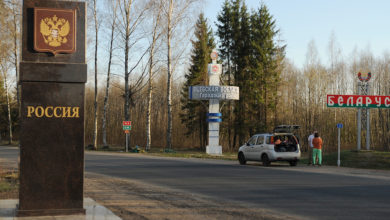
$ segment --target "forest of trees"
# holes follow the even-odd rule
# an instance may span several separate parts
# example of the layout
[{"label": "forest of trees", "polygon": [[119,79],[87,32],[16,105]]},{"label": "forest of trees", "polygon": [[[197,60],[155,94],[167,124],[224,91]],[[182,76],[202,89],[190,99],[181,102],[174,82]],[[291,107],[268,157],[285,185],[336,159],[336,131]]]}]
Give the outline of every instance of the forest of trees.
[{"label": "forest of trees", "polygon": [[[220,142],[225,151],[234,151],[252,135],[261,132],[272,132],[274,126],[282,124],[294,124],[302,126],[299,132],[305,150],[307,136],[315,129],[319,131],[324,141],[325,151],[335,151],[337,146],[337,123],[343,123],[342,142],[346,149],[356,149],[356,108],[326,108],[326,94],[357,94],[358,71],[370,71],[373,76],[370,81],[372,95],[390,95],[390,53],[375,55],[367,48],[363,50],[358,48],[346,55],[337,41],[336,33],[330,33],[327,51],[327,59],[321,60],[314,41],[307,45],[306,60],[302,67],[296,65],[284,55],[289,42],[283,42],[277,22],[264,3],[255,9],[248,9],[244,0],[225,0],[218,12],[214,31],[209,22],[200,11],[200,0],[88,0],[88,50],[87,54],[89,76],[86,91],[85,144],[98,148],[105,146],[124,146],[126,136],[122,130],[122,120],[132,120],[130,147],[139,146],[146,149],[163,148],[171,149],[188,148],[204,149],[207,144],[207,101],[188,101],[188,85],[208,85],[207,65],[210,61],[210,51],[217,48],[220,56],[218,62],[223,64],[222,85],[240,86],[240,100],[221,103],[223,119],[221,126]],[[3,141],[18,141],[19,131],[17,79],[20,53],[21,0],[0,0],[0,134]],[[386,109],[371,109],[371,147],[376,150],[390,150],[390,111]]]}]

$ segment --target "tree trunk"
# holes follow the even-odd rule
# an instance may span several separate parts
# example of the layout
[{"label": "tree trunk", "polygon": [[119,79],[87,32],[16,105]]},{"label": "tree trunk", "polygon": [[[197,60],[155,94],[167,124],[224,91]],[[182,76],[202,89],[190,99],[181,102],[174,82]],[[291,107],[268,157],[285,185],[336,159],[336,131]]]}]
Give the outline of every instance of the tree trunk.
[{"label": "tree trunk", "polygon": [[153,85],[152,80],[153,62],[153,58],[155,38],[155,36],[154,34],[152,46],[150,50],[150,59],[149,70],[148,89],[148,99],[146,117],[146,134],[147,138],[146,149],[148,152],[151,148],[151,115],[152,99],[152,95]]},{"label": "tree trunk", "polygon": [[[228,140],[229,150],[233,150],[234,149],[234,145],[232,141],[232,129],[233,125],[232,112],[232,103],[230,100],[228,103]],[[232,86],[231,75],[231,68],[230,55],[228,52],[228,75],[228,85],[231,86]]]},{"label": "tree trunk", "polygon": [[169,3],[168,19],[167,36],[167,70],[168,74],[167,78],[167,117],[168,121],[167,132],[167,139],[166,148],[171,150],[172,146],[172,141],[171,143],[172,135],[172,87],[171,83],[172,83],[171,62],[171,30],[172,32],[171,25],[172,20],[173,4],[173,0],[170,0]]},{"label": "tree trunk", "polygon": [[[125,100],[124,109],[125,121],[129,121],[130,119],[129,108],[130,110],[130,102],[129,73],[128,61],[129,59],[129,49],[130,31],[130,14],[131,4],[132,2],[130,1],[128,6],[125,10],[125,14],[126,18],[125,23],[126,21],[125,40],[125,61],[124,59],[125,65]],[[130,144],[130,134],[125,136],[126,138],[126,142]]]},{"label": "tree trunk", "polygon": [[146,116],[146,136],[147,138],[146,149],[148,152],[151,148],[151,114],[153,91],[153,83],[152,78],[153,74],[154,58],[155,48],[157,41],[157,39],[161,36],[158,32],[158,28],[160,24],[161,9],[161,5],[162,1],[160,1],[158,7],[158,11],[154,25],[152,41],[152,43],[150,47],[150,58],[149,69],[148,90],[148,100]]},{"label": "tree trunk", "polygon": [[103,112],[102,129],[103,146],[108,146],[107,143],[107,130],[106,126],[108,105],[109,97],[110,82],[111,68],[112,61],[113,47],[114,37],[116,21],[116,9],[118,4],[118,0],[116,2],[116,4],[113,13],[114,17],[113,18],[113,22],[111,28],[110,48],[109,51],[109,58],[107,74],[106,87],[104,102]]},{"label": "tree trunk", "polygon": [[97,124],[98,126],[97,118],[98,112],[97,114],[98,109],[98,105],[97,100],[98,90],[97,85],[98,87],[97,80],[97,63],[98,43],[98,29],[96,5],[97,0],[94,0],[94,11],[95,31],[95,51],[94,58],[95,78],[95,89],[94,96],[94,126],[93,143],[94,149],[97,150]]},{"label": "tree trunk", "polygon": [[[14,61],[16,78],[18,81],[18,75],[19,71],[18,66],[19,61],[18,60],[18,43],[17,45],[18,40],[17,17],[17,13],[15,10],[16,5],[14,4],[12,8],[13,16],[14,34],[13,32],[14,42]],[[17,98],[17,102],[18,108],[20,105],[20,98],[19,89],[19,85],[17,82],[16,86]]]},{"label": "tree trunk", "polygon": [[[150,69],[149,74],[149,78],[148,93],[148,103],[146,116],[147,120],[146,125],[146,132],[147,140],[146,147],[146,151],[149,151],[151,148],[151,116],[152,98],[152,94],[153,86],[151,77],[152,73],[151,75],[152,70]],[[151,56],[151,63],[153,58]],[[152,64],[150,64],[150,68],[151,68]]]},{"label": "tree trunk", "polygon": [[10,102],[9,91],[6,72],[3,72],[4,82],[5,90],[6,94],[7,106],[8,113],[9,129],[9,144],[12,144],[13,135],[12,134],[12,124],[11,111]]}]

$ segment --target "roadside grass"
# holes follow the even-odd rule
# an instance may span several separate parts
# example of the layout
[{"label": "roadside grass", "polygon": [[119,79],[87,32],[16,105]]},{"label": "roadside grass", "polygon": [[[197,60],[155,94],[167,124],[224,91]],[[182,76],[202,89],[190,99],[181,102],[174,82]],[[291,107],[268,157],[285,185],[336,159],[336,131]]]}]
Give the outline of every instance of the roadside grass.
[{"label": "roadside grass", "polygon": [[237,153],[230,153],[232,152],[223,153],[223,155],[219,156],[210,155],[205,153],[205,152],[186,150],[187,151],[171,151],[165,152],[162,150],[158,152],[154,151],[148,152],[140,152],[143,154],[156,156],[171,157],[193,158],[198,158],[213,159],[232,160],[237,160]]},{"label": "roadside grass", "polygon": [[[369,169],[373,169],[390,170],[390,152],[370,151],[364,151],[349,150],[345,151],[340,151],[340,163],[342,167],[360,168]],[[337,159],[338,155],[336,151],[335,153],[331,153],[323,155],[323,165],[337,166]],[[308,164],[308,155],[305,153],[299,163],[302,164]]]},{"label": "roadside grass", "polygon": [[18,179],[19,177],[17,172],[7,171],[9,172],[6,172],[0,173],[0,196],[1,194],[2,193],[10,193],[14,192],[18,190]]},{"label": "roadside grass", "polygon": [[[341,167],[347,167],[356,168],[375,169],[390,170],[390,152],[370,151],[366,151],[346,150],[341,152]],[[205,151],[198,148],[186,149],[178,149],[168,150],[163,148],[153,147],[150,151],[146,152],[143,148],[139,147],[137,148],[129,149],[129,153],[139,153],[145,155],[168,157],[195,158],[213,159],[232,160],[237,160],[237,152],[223,152],[223,155],[219,156],[215,156],[206,154]],[[325,153],[323,156],[323,164],[330,166],[337,166],[337,152],[333,152],[331,153]],[[104,149],[100,146],[97,151],[123,152],[124,151],[123,147],[115,146]],[[308,163],[308,157],[307,153],[303,152],[300,160],[298,164],[305,165]]]},{"label": "roadside grass", "polygon": [[9,141],[3,140],[1,140],[0,143],[1,146],[6,146],[15,147],[19,147],[19,141],[12,141],[11,145],[10,143],[9,145]]},{"label": "roadside grass", "polygon": [[[135,148],[129,149],[129,153],[139,153],[145,155],[158,156],[165,157],[169,157],[192,158],[199,158],[212,159],[233,160],[237,160],[237,152],[223,152],[223,155],[219,156],[215,156],[211,155],[205,153],[205,150],[202,150],[198,148],[184,149],[167,149],[155,147],[152,147],[150,151],[145,151],[145,149],[141,147],[137,147]],[[99,146],[97,151],[117,152],[121,152],[123,154],[124,150],[123,146],[109,146],[109,148],[106,148]]]},{"label": "roadside grass", "polygon": [[8,182],[4,180],[1,179],[0,182],[0,192],[4,192],[12,190],[12,185]]}]

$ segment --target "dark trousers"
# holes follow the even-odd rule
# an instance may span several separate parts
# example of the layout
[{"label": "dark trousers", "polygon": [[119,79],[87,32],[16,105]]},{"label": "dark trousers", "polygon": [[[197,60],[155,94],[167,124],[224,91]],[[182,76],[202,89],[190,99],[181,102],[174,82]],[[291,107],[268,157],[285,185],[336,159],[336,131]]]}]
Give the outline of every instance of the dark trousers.
[{"label": "dark trousers", "polygon": [[308,164],[313,164],[313,148],[309,146],[308,149],[309,147],[308,152]]}]

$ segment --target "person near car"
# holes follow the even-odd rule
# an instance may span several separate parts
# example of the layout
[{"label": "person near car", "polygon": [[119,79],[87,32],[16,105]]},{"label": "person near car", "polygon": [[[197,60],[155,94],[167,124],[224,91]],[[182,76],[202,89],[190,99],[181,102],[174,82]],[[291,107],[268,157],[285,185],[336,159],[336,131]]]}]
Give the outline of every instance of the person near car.
[{"label": "person near car", "polygon": [[281,138],[276,138],[275,145],[278,145],[282,143],[280,139]]},{"label": "person near car", "polygon": [[308,140],[308,156],[309,154],[308,159],[308,165],[311,165],[313,161],[312,162],[313,152],[313,146],[312,141],[314,138],[314,134],[318,131],[314,131],[313,133],[309,135]]},{"label": "person near car", "polygon": [[313,165],[317,164],[316,163],[316,158],[318,158],[318,165],[321,166],[322,164],[322,148],[323,142],[321,137],[320,137],[318,132],[317,132],[314,134],[314,138],[312,142],[313,146]]}]

